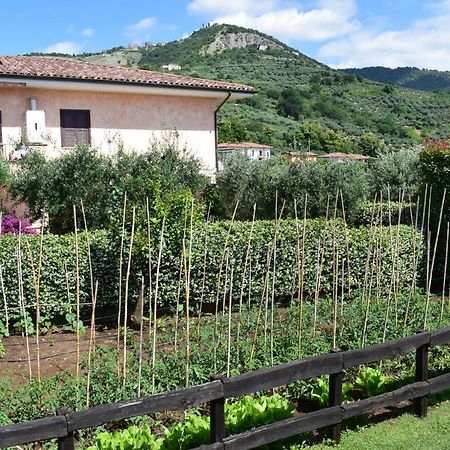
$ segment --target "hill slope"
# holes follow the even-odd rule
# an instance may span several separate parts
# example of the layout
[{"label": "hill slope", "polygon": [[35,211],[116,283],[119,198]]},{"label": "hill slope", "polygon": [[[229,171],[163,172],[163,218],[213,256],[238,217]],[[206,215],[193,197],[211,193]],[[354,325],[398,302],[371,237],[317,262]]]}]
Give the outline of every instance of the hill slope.
[{"label": "hill slope", "polygon": [[224,105],[220,113],[219,132],[220,140],[253,140],[280,148],[309,147],[313,150],[365,151],[372,154],[382,141],[397,146],[421,142],[424,137],[438,137],[450,134],[450,92],[423,92],[364,80],[361,76],[334,70],[273,38],[257,31],[230,25],[212,25],[196,31],[186,38],[161,45],[141,47],[121,47],[97,54],[84,54],[76,57],[84,60],[159,70],[170,64],[181,67],[175,73],[233,81],[253,85],[260,93],[248,99]]},{"label": "hill slope", "polygon": [[344,72],[360,76],[369,80],[384,83],[392,83],[407,88],[426,91],[450,91],[450,72],[445,72],[441,71],[420,69],[413,67],[399,67],[394,69],[377,66],[378,67],[355,68],[343,69]]}]

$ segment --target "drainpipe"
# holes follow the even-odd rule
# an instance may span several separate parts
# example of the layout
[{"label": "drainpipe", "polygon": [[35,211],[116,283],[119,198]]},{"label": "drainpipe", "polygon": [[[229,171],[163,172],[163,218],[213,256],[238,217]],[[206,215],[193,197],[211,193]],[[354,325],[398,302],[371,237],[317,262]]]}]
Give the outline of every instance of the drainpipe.
[{"label": "drainpipe", "polygon": [[218,112],[224,104],[228,101],[231,96],[231,91],[230,91],[222,102],[219,104],[214,113],[214,117],[215,137],[215,153],[216,159],[215,157],[216,163],[216,173],[218,170],[218,153],[217,149],[218,143],[218,133],[217,114]]}]

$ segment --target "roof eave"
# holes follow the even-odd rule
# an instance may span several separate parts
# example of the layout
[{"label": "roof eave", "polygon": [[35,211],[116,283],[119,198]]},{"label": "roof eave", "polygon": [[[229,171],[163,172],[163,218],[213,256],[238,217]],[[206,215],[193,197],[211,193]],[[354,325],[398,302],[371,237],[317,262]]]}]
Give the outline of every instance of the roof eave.
[{"label": "roof eave", "polygon": [[255,94],[255,90],[243,90],[224,87],[192,86],[187,85],[183,86],[166,84],[133,82],[100,80],[90,80],[74,78],[41,77],[4,74],[0,74],[0,82],[7,82],[13,80],[19,85],[25,83],[27,87],[34,88],[44,88],[66,90],[70,90],[110,92],[122,92],[148,94],[171,95],[197,96],[204,97],[222,97],[223,94],[231,93],[230,99],[234,99],[245,98]]}]

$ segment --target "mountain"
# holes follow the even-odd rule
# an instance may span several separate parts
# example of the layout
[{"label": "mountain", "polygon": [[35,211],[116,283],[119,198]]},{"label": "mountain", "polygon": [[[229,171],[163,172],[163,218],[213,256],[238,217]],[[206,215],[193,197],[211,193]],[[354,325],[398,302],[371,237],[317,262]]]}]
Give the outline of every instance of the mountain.
[{"label": "mountain", "polygon": [[355,68],[343,69],[344,72],[362,77],[366,79],[382,83],[390,83],[407,88],[426,91],[450,91],[450,72],[446,71],[429,70],[421,69],[414,67],[399,67],[394,69],[377,66],[378,67]]},{"label": "mountain", "polygon": [[276,39],[258,31],[235,26],[214,24],[193,32],[189,37],[172,42],[155,44],[149,43],[142,47],[119,47],[96,54],[85,54],[75,56],[86,61],[156,70],[170,70],[174,73],[225,80],[253,85],[259,93],[251,98],[225,104],[219,113],[219,139],[223,141],[242,141],[249,140],[272,145],[277,149],[294,149],[305,147],[315,150],[336,151],[362,151],[371,155],[382,145],[402,146],[422,142],[424,137],[436,138],[450,134],[450,92],[425,92],[367,80],[360,75],[335,70],[307,56]]}]

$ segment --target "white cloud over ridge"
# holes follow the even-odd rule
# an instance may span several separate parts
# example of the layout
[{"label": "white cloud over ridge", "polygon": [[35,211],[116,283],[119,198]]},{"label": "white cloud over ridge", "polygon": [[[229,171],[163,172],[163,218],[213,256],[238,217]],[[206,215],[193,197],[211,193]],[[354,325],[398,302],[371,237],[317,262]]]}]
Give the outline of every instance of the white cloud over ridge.
[{"label": "white cloud over ridge", "polygon": [[156,24],[156,19],[152,17],[148,17],[141,20],[136,23],[129,25],[125,28],[125,34],[133,40],[133,44],[141,44],[145,41],[150,39],[151,35],[151,32]]},{"label": "white cloud over ridge", "polygon": [[73,54],[77,54],[81,52],[84,47],[84,43],[78,43],[71,41],[66,41],[53,44],[44,49],[44,53],[56,53]]},{"label": "white cloud over ridge", "polygon": [[190,12],[202,14],[232,14],[242,12],[248,12],[259,13],[269,11],[276,7],[278,0],[228,0],[224,1],[216,0],[193,0],[188,5],[188,9]]},{"label": "white cloud over ridge", "polygon": [[87,28],[83,30],[82,30],[81,34],[86,37],[90,38],[91,36],[92,38],[95,33],[95,30],[92,28]]},{"label": "white cloud over ridge", "polygon": [[413,22],[409,28],[398,30],[388,30],[376,32],[359,31],[347,37],[327,43],[320,48],[318,55],[324,62],[329,63],[338,68],[375,66],[384,66],[393,68],[405,66],[442,70],[450,70],[450,0],[445,0],[433,6],[430,10],[431,15],[427,18]]},{"label": "white cloud over ridge", "polygon": [[259,30],[282,39],[301,41],[321,41],[344,35],[358,30],[360,26],[358,20],[349,20],[349,18],[334,11],[326,9],[318,9],[304,12],[296,8],[292,8],[269,12],[256,16],[243,12],[233,15],[225,16],[214,19],[214,22],[221,23],[228,23]]},{"label": "white cloud over ridge", "polygon": [[255,29],[290,41],[321,41],[348,34],[359,29],[360,23],[353,17],[357,11],[356,0],[318,0],[310,1],[308,6],[303,3],[299,3],[293,0],[229,0],[225,2],[219,2],[215,0],[194,0],[189,3],[188,8],[191,12],[202,14],[215,14],[212,23],[227,23]]}]

